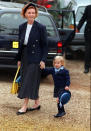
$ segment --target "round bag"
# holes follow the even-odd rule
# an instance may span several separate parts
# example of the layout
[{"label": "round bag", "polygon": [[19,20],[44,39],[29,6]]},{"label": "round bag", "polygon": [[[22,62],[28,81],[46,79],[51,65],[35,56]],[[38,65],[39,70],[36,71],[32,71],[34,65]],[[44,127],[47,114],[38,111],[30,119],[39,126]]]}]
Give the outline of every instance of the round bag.
[{"label": "round bag", "polygon": [[68,103],[69,99],[70,101],[71,96],[71,92],[69,91],[63,90],[65,91],[62,91],[59,95],[59,102],[63,105],[67,103]]}]

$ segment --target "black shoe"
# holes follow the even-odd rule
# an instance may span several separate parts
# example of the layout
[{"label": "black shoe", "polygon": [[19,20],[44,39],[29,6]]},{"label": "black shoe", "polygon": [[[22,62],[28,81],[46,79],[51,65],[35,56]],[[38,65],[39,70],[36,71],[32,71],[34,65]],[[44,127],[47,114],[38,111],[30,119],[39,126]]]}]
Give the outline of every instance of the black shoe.
[{"label": "black shoe", "polygon": [[84,70],[84,73],[88,73],[89,71],[88,67],[87,69]]},{"label": "black shoe", "polygon": [[29,111],[39,110],[41,106],[39,105],[38,107],[34,108],[28,108],[28,112]]},{"label": "black shoe", "polygon": [[58,118],[56,117],[61,117],[65,115],[67,113],[65,112],[60,112],[62,113],[58,113],[55,115],[53,116],[55,117]]}]

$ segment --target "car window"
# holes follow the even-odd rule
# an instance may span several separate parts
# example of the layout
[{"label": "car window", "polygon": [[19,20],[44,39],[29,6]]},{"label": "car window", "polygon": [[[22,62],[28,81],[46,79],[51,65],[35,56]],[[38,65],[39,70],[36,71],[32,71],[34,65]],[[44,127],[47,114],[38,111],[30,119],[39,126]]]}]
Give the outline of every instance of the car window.
[{"label": "car window", "polygon": [[64,26],[63,24],[64,28],[70,28],[70,26],[74,24],[73,17],[73,13],[71,12],[66,12],[66,10],[63,14],[64,16],[63,20],[64,22]]},{"label": "car window", "polygon": [[[27,20],[23,18],[22,18],[20,14],[21,13],[4,13],[0,15],[0,34],[10,34],[15,35],[13,34],[18,34],[18,31],[19,25],[25,21]],[[50,18],[51,17],[47,17],[49,16],[39,14],[38,18],[36,20],[43,24],[44,23],[46,25],[47,31],[48,36],[56,36],[54,27],[52,22]]]},{"label": "car window", "polygon": [[45,25],[47,30],[48,36],[56,36],[56,32],[52,22],[50,18],[51,17],[46,16],[41,14],[42,15],[40,15],[35,19],[40,23],[41,23]]},{"label": "car window", "polygon": [[85,9],[85,6],[81,6],[79,7],[78,8],[76,14],[76,21],[79,22],[79,21],[82,16]]},{"label": "car window", "polygon": [[68,28],[67,29],[70,28],[71,25],[74,25],[73,16],[73,12],[67,11],[65,10],[63,13],[63,19],[62,16],[60,18],[58,22],[58,25],[61,29],[62,23],[63,20],[63,28],[66,28],[64,29]]},{"label": "car window", "polygon": [[[63,27],[68,28],[70,27],[68,26],[74,23],[73,20],[73,13],[67,10],[67,12],[65,9],[64,13],[63,10],[48,10],[50,14],[54,17],[57,27],[60,28],[62,27],[62,20],[64,25],[63,26]],[[62,17],[62,12],[63,12],[63,16]]]},{"label": "car window", "polygon": [[[76,25],[78,25],[79,21],[81,18],[84,12],[85,8],[85,6],[79,6],[76,13]],[[80,30],[81,33],[85,32],[84,31],[85,26],[86,22],[85,22]]]},{"label": "car window", "polygon": [[20,14],[16,13],[18,14],[14,13],[4,13],[0,15],[0,34],[18,34],[18,29],[20,24],[24,22],[24,20],[21,16],[20,18]]}]

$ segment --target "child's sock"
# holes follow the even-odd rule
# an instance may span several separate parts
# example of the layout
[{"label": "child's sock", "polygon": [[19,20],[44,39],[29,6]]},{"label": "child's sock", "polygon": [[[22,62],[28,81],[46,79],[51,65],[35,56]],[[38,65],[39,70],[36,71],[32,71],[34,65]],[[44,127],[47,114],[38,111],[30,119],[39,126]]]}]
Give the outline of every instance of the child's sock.
[{"label": "child's sock", "polygon": [[63,106],[61,102],[59,104],[60,108]]}]

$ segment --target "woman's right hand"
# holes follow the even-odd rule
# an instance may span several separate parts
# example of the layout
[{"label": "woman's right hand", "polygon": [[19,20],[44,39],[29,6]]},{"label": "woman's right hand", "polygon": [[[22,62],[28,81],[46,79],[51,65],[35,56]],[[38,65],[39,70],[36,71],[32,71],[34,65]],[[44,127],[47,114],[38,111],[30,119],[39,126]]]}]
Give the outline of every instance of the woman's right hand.
[{"label": "woman's right hand", "polygon": [[18,61],[17,64],[18,67],[21,66],[21,61]]}]

